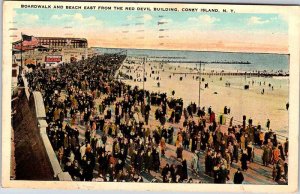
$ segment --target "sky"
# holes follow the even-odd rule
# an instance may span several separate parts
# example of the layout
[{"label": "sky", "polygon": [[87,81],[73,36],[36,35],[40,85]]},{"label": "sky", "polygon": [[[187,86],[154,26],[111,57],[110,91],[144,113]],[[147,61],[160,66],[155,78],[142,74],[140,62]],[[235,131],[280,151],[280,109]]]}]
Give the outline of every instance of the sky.
[{"label": "sky", "polygon": [[130,48],[185,50],[214,51],[239,52],[287,53],[288,53],[288,25],[283,16],[276,14],[258,14],[236,13],[235,14],[223,13],[182,12],[150,11],[118,11],[112,10],[108,11],[90,10],[64,10],[47,9],[46,11],[41,9],[15,9],[14,18],[14,27],[18,28],[15,39],[19,39],[21,32],[28,35],[39,36],[49,36],[70,37],[87,38],[89,47]]}]

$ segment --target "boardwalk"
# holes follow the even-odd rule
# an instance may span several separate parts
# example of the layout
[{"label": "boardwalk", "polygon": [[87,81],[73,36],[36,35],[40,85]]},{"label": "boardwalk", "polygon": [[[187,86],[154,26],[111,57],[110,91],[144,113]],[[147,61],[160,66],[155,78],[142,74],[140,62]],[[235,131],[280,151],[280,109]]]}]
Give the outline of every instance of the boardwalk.
[{"label": "boardwalk", "polygon": [[[267,184],[278,184],[272,180],[272,170],[271,166],[267,167],[263,166],[261,158],[262,151],[259,147],[255,147],[255,152],[254,162],[249,164],[248,167],[249,167],[247,171],[243,173],[245,179],[243,184],[260,184],[264,185]],[[192,172],[191,165],[191,161],[193,154],[190,150],[183,150],[183,158],[187,160],[188,168],[188,174],[189,178],[192,178],[194,183],[213,183],[214,179],[204,173],[205,169],[204,163],[205,153],[200,152],[200,162],[201,160],[200,169],[200,173],[197,175]],[[176,149],[175,145],[167,144],[165,156],[161,156],[161,161],[160,170],[167,164],[180,164],[176,157]],[[153,171],[149,172],[151,173],[143,172],[141,174],[145,182],[151,182],[155,178],[158,182],[162,182],[161,170],[159,173]],[[240,161],[237,163],[233,162],[231,166],[230,175],[229,174],[230,179],[226,183],[233,183],[233,176],[236,171],[241,165]],[[176,124],[166,123],[166,127],[173,126],[175,130],[173,139],[176,139],[177,132],[182,125],[183,118],[180,123]],[[150,111],[150,116],[149,123],[153,126],[159,125],[159,121],[155,120],[154,110]],[[84,141],[85,129],[86,128],[82,125],[75,126],[79,129],[80,135],[79,139],[82,143]],[[112,146],[113,142],[113,137],[108,137],[107,143]],[[103,132],[98,130],[95,137],[100,138]],[[98,177],[97,165],[94,171],[94,178]],[[111,107],[113,119],[114,121],[114,104]],[[128,155],[126,162],[127,167],[130,163],[130,159]],[[221,126],[221,130],[227,130],[227,126]],[[70,124],[70,119],[66,117],[65,122]],[[97,98],[96,103],[98,103],[102,100]],[[153,110],[158,107],[153,106]]]}]

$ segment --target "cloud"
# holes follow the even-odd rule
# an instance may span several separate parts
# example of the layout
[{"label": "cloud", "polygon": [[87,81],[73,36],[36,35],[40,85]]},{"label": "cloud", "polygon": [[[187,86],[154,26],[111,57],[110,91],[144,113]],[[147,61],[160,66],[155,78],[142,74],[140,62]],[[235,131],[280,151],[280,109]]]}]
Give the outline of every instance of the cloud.
[{"label": "cloud", "polygon": [[22,17],[23,17],[32,22],[35,22],[39,20],[39,16],[37,15],[24,13],[19,15]]},{"label": "cloud", "polygon": [[134,17],[135,16],[129,15],[126,17],[128,21],[131,21]]},{"label": "cloud", "polygon": [[169,23],[173,22],[173,20],[171,19],[164,18],[158,21],[160,22]]},{"label": "cloud", "polygon": [[102,25],[102,21],[98,20],[97,19],[95,16],[84,17],[83,15],[79,13],[74,13],[76,14],[71,15],[73,14],[52,15],[51,19],[54,20],[59,20],[59,21],[67,23],[68,25],[85,26],[97,26]]},{"label": "cloud", "polygon": [[247,20],[247,24],[250,25],[260,25],[265,24],[270,22],[270,20],[264,20],[261,18],[259,17],[253,16]]},{"label": "cloud", "polygon": [[270,17],[270,21],[276,21],[280,18],[276,17],[272,17],[271,19]]},{"label": "cloud", "polygon": [[15,9],[13,9],[12,14],[13,17],[16,17],[17,15],[17,13]]},{"label": "cloud", "polygon": [[197,22],[199,22],[206,25],[209,25],[217,22],[221,20],[215,17],[213,17],[209,15],[201,15],[197,17],[192,17],[188,18],[188,21]]},{"label": "cloud", "polygon": [[150,21],[154,18],[149,14],[145,14],[143,15],[137,16],[129,15],[125,18],[129,21],[132,21],[134,19],[145,22]]},{"label": "cloud", "polygon": [[153,17],[149,14],[144,14],[143,17],[144,22],[145,21],[149,21],[152,20]]},{"label": "cloud", "polygon": [[289,20],[290,14],[286,13],[283,14],[283,13],[279,15],[278,16],[278,20],[284,21],[285,22],[289,22]]},{"label": "cloud", "polygon": [[16,19],[15,20],[17,23],[26,25],[27,24],[33,24],[37,22],[38,22],[39,18],[39,16],[34,14],[23,13],[19,14],[15,12],[14,11],[14,15]]}]

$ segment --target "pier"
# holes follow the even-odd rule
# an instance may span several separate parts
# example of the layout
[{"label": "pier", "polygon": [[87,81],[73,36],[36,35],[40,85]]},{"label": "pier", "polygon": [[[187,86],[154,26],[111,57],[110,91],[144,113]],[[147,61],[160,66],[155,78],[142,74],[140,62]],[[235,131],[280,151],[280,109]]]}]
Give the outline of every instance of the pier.
[{"label": "pier", "polygon": [[[289,74],[278,73],[256,72],[201,72],[200,74],[202,75],[213,76],[237,76],[254,77],[268,77],[285,76],[289,76]],[[194,74],[198,74],[200,73],[195,72],[181,72],[183,73],[175,72],[170,72],[173,73],[175,75]]]},{"label": "pier", "polygon": [[188,63],[195,64],[199,63],[206,64],[251,64],[251,62],[247,61],[210,61],[204,62],[206,61],[200,61],[186,60],[182,61],[184,60],[163,60],[161,61],[157,60],[153,60],[153,62],[159,62],[176,63]]}]

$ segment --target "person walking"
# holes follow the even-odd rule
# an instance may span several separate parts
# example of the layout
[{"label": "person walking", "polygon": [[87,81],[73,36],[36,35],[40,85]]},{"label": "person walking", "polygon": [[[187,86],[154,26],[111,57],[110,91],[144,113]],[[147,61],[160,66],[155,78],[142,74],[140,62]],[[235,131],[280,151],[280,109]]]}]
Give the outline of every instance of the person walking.
[{"label": "person walking", "polygon": [[269,129],[270,129],[270,121],[271,120],[267,119],[266,127]]},{"label": "person walking", "polygon": [[234,184],[242,184],[244,180],[244,177],[242,173],[240,168],[238,168],[238,169],[234,175],[234,181],[233,179]]},{"label": "person walking", "polygon": [[192,171],[196,174],[198,173],[198,157],[197,152],[196,150],[192,157],[191,166]]},{"label": "person walking", "polygon": [[178,146],[176,151],[177,155],[177,159],[182,159],[182,155],[183,149],[182,144],[178,144],[180,145]]},{"label": "person walking", "polygon": [[241,157],[241,163],[242,169],[243,171],[247,171],[248,168],[247,163],[248,160],[247,151],[243,150],[243,153]]}]

